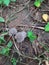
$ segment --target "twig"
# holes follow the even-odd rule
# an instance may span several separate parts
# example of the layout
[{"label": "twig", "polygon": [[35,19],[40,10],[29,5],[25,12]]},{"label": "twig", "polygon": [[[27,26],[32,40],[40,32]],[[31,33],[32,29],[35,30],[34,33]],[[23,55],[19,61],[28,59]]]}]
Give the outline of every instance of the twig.
[{"label": "twig", "polygon": [[49,10],[40,10],[38,11],[45,12],[49,12]]},{"label": "twig", "polygon": [[16,49],[17,49],[17,53],[20,55],[22,55],[19,50],[16,44],[13,36],[12,37],[13,41]]},{"label": "twig", "polygon": [[44,27],[37,27],[33,25],[32,26],[24,25],[18,25],[18,27],[23,27],[34,28],[44,30]]}]

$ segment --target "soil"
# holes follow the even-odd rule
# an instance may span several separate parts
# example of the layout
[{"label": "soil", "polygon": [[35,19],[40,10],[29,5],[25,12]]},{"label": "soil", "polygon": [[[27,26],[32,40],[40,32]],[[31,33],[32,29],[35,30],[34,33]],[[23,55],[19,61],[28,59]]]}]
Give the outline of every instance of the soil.
[{"label": "soil", "polygon": [[[22,56],[19,57],[19,63],[18,61],[17,65],[38,65],[39,63],[39,61],[35,59],[32,59],[37,56],[37,57],[41,54],[45,52],[44,48],[38,43],[42,43],[48,46],[49,48],[49,32],[45,32],[45,31],[41,29],[33,28],[31,27],[34,25],[37,27],[43,27],[48,23],[44,21],[41,16],[42,16],[43,13],[45,13],[49,14],[49,0],[46,0],[42,3],[40,8],[37,8],[33,5],[34,1],[34,0],[29,1],[31,0],[17,0],[17,2],[16,3],[12,3],[7,7],[3,6],[0,10],[0,16],[4,17],[7,22],[8,19],[8,22],[7,27],[6,25],[4,26],[1,24],[1,26],[6,27],[11,28],[15,27],[18,31],[22,31],[22,30],[26,31],[31,30],[37,35],[37,38],[32,44],[27,37],[22,43],[18,43],[16,42],[18,48],[23,55],[26,55],[24,57]],[[0,65],[12,65],[12,64],[9,59],[9,58],[4,56],[0,56]],[[13,54],[15,53],[13,51],[9,52],[11,53],[10,58],[12,55]],[[49,53],[45,53],[46,56],[49,57]],[[42,61],[41,65],[45,65],[47,64],[44,64]],[[12,49],[15,50],[15,49],[14,45]],[[10,37],[8,36],[9,37],[5,39],[7,39]]]}]

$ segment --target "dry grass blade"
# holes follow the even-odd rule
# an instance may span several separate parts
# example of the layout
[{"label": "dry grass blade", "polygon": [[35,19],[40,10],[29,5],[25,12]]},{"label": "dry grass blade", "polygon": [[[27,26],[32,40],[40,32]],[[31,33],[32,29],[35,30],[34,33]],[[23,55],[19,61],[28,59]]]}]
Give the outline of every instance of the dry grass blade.
[{"label": "dry grass blade", "polygon": [[37,27],[33,25],[32,26],[24,25],[18,25],[18,27],[23,27],[34,28],[44,30],[44,27]]}]

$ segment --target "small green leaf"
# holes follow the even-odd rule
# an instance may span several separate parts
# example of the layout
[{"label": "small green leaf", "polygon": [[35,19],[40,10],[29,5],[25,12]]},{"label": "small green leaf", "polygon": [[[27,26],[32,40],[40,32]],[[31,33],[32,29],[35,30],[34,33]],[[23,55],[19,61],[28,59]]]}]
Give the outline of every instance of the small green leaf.
[{"label": "small green leaf", "polygon": [[2,17],[0,17],[0,22],[5,22],[4,18]]},{"label": "small green leaf", "polygon": [[45,31],[48,32],[49,32],[49,21],[45,27]]},{"label": "small green leaf", "polygon": [[3,0],[3,3],[7,6],[10,4],[10,0]]},{"label": "small green leaf", "polygon": [[39,1],[35,1],[34,4],[36,7],[40,7],[41,3]]},{"label": "small green leaf", "polygon": [[18,61],[19,60],[17,60],[14,58],[12,58],[11,61],[13,65],[16,65]]},{"label": "small green leaf", "polygon": [[5,41],[4,36],[1,36],[0,39],[0,44],[5,43]]},{"label": "small green leaf", "polygon": [[4,5],[7,6],[11,3],[9,2],[16,2],[16,0],[0,0],[0,5]]},{"label": "small green leaf", "polygon": [[12,41],[9,41],[7,45],[8,48],[11,48],[13,44],[12,45]]},{"label": "small green leaf", "polygon": [[9,48],[8,47],[4,48],[4,47],[0,50],[0,54],[3,55],[8,56],[9,54]]},{"label": "small green leaf", "polygon": [[35,0],[34,5],[34,6],[39,7],[41,6],[41,3],[45,0]]},{"label": "small green leaf", "polygon": [[29,31],[28,30],[27,35],[31,42],[35,40],[36,39],[36,35],[31,31]]}]

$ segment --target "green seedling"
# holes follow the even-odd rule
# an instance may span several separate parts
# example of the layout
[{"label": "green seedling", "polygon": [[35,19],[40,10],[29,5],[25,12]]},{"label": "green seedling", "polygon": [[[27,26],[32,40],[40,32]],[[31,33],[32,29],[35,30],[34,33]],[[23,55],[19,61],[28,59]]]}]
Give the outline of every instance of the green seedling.
[{"label": "green seedling", "polygon": [[39,7],[41,6],[41,3],[45,0],[35,0],[34,5],[34,6]]},{"label": "green seedling", "polygon": [[4,38],[4,36],[0,36],[0,44],[2,44],[6,42]]},{"label": "green seedling", "polygon": [[7,45],[8,48],[11,48],[13,44],[12,45],[12,41],[9,41]]},{"label": "green seedling", "polygon": [[31,31],[28,31],[27,34],[28,39],[29,38],[31,42],[35,40],[37,38],[35,34]]},{"label": "green seedling", "polygon": [[7,6],[11,3],[9,2],[16,2],[16,0],[0,0],[0,5],[2,5],[2,4],[6,6]]},{"label": "green seedling", "polygon": [[0,51],[0,54],[3,55],[8,56],[9,54],[10,49],[7,47],[2,47]]},{"label": "green seedling", "polygon": [[2,17],[0,17],[0,23],[5,22],[4,18]]},{"label": "green seedling", "polygon": [[34,4],[36,7],[40,7],[41,5],[42,4],[38,1],[35,1]]},{"label": "green seedling", "polygon": [[6,40],[5,40],[4,36],[8,34],[8,32],[2,32],[2,34],[0,36],[0,44],[6,44]]},{"label": "green seedling", "polygon": [[18,61],[17,59],[13,58],[12,57],[11,61],[13,65],[16,65]]},{"label": "green seedling", "polygon": [[8,6],[10,4],[10,0],[0,0],[0,5],[4,4],[4,5]]},{"label": "green seedling", "polygon": [[49,21],[45,27],[45,31],[48,32],[49,32]]},{"label": "green seedling", "polygon": [[1,56],[2,55],[9,56],[10,48],[11,48],[13,44],[12,45],[12,41],[9,41],[6,47],[2,47],[0,51]]}]

